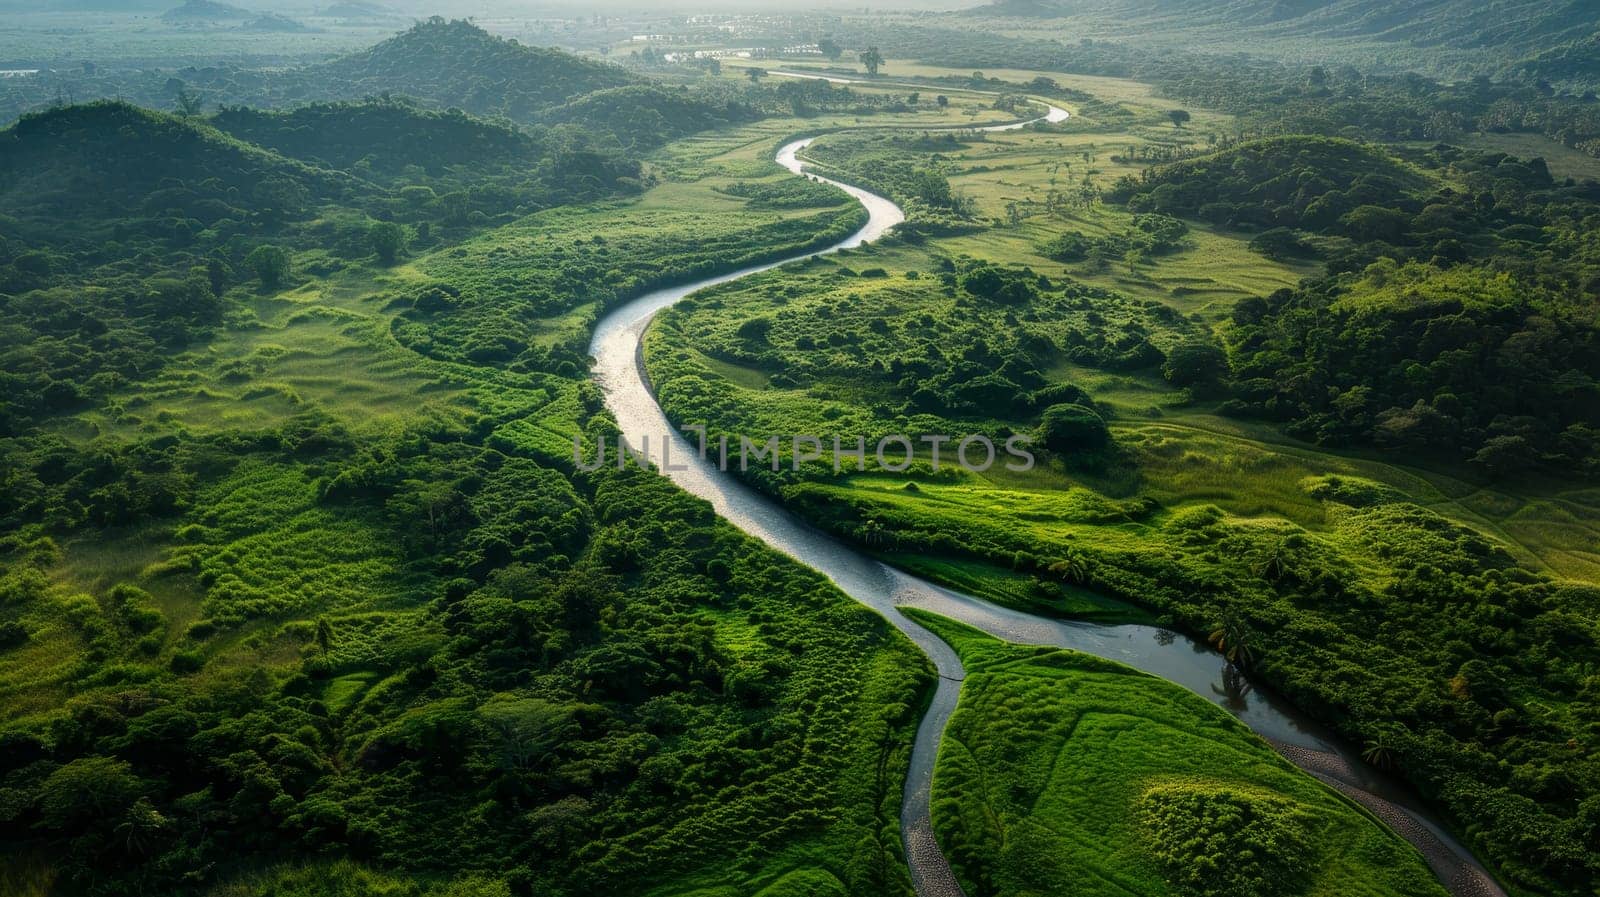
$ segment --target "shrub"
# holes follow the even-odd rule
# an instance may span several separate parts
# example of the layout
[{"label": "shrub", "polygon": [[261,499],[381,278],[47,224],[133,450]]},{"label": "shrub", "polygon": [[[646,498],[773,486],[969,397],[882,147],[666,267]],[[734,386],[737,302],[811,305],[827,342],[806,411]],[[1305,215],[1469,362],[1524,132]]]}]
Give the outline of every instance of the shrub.
[{"label": "shrub", "polygon": [[281,285],[289,276],[291,267],[289,253],[281,247],[270,245],[263,245],[255,248],[246,258],[246,264],[258,278],[264,287],[271,289]]},{"label": "shrub", "polygon": [[1174,784],[1153,787],[1140,798],[1137,808],[1149,840],[1150,850],[1165,868],[1170,881],[1184,894],[1195,897],[1228,897],[1245,894],[1263,897],[1299,893],[1314,853],[1304,814],[1282,796],[1235,787]]},{"label": "shrub", "polygon": [[1038,439],[1046,448],[1059,453],[1087,450],[1097,450],[1104,447],[1109,441],[1109,432],[1104,420],[1095,410],[1084,405],[1072,403],[1052,405],[1043,412],[1038,430]]}]

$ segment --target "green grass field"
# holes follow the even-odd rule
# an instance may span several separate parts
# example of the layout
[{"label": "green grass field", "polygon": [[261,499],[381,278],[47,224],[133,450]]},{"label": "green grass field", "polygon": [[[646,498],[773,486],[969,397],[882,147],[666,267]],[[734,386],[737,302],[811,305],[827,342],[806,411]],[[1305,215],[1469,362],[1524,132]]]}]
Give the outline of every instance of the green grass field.
[{"label": "green grass field", "polygon": [[1439,895],[1445,893],[1410,845],[1344,798],[1295,768],[1228,714],[1182,688],[1107,661],[1064,650],[1009,645],[929,613],[915,616],[956,647],[966,669],[960,702],[948,726],[935,771],[933,802],[934,829],[971,897],[1058,893],[1110,897],[1206,894],[1298,895]]}]

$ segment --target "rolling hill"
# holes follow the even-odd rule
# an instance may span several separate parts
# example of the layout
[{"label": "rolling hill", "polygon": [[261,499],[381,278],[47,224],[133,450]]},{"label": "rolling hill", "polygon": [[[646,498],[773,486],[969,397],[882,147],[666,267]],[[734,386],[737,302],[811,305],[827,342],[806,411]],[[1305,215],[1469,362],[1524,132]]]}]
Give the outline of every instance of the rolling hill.
[{"label": "rolling hill", "polygon": [[715,105],[690,95],[684,90],[671,90],[646,83],[596,91],[541,113],[539,121],[550,124],[579,124],[614,135],[622,146],[644,148],[700,131],[757,118],[760,112],[749,106],[733,103]]},{"label": "rolling hill", "polygon": [[598,90],[640,83],[638,78],[617,66],[590,61],[555,49],[531,47],[493,35],[468,22],[434,17],[365,51],[303,70],[301,74],[314,99],[339,99],[395,93],[413,97],[444,107],[455,107],[479,115],[501,115],[520,121],[530,120],[536,112]]},{"label": "rolling hill", "polygon": [[382,172],[395,172],[409,165],[429,170],[452,165],[522,161],[530,163],[538,158],[541,142],[522,130],[477,119],[460,112],[436,112],[417,109],[398,102],[373,101],[364,103],[320,103],[281,112],[233,106],[220,111],[210,122],[221,131],[289,157],[335,169],[346,169],[365,159],[368,168]]},{"label": "rolling hill", "polygon": [[0,136],[0,213],[51,221],[97,215],[118,216],[162,202],[193,207],[202,200],[213,201],[220,217],[238,208],[257,212],[291,195],[300,201],[341,197],[355,184],[348,176],[309,166],[232,138],[206,125],[116,101],[104,101],[25,116]]}]

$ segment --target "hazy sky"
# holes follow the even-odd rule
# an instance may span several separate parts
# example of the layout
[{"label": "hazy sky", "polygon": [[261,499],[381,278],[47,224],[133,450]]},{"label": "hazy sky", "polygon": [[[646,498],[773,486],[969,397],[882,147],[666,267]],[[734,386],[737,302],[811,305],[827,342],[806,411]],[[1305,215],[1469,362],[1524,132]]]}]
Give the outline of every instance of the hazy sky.
[{"label": "hazy sky", "polygon": [[[438,0],[366,0],[407,15],[532,15],[547,14],[568,15],[627,11],[696,10],[731,12],[797,11],[823,8],[847,10],[880,9],[955,9],[979,5],[987,0],[878,0],[868,3],[861,0]],[[36,11],[108,10],[145,13],[160,12],[181,5],[182,0],[15,0],[0,0],[0,8]],[[219,0],[244,8],[288,14],[305,14],[333,4],[339,0],[291,0],[287,3],[270,0]]]}]

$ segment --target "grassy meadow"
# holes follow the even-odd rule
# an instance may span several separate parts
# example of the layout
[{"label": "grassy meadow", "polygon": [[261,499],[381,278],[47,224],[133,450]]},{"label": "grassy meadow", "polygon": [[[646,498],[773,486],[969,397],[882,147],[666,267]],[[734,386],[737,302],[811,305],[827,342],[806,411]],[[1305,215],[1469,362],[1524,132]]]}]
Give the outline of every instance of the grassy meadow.
[{"label": "grassy meadow", "polygon": [[1225,712],[1181,688],[1111,662],[1065,650],[1010,645],[929,613],[915,616],[956,647],[966,669],[961,698],[945,734],[934,776],[933,819],[936,832],[968,894],[990,897],[1039,893],[1098,895],[1160,895],[1246,893],[1257,895],[1439,895],[1445,893],[1414,849],[1356,805],[1295,768]]}]

